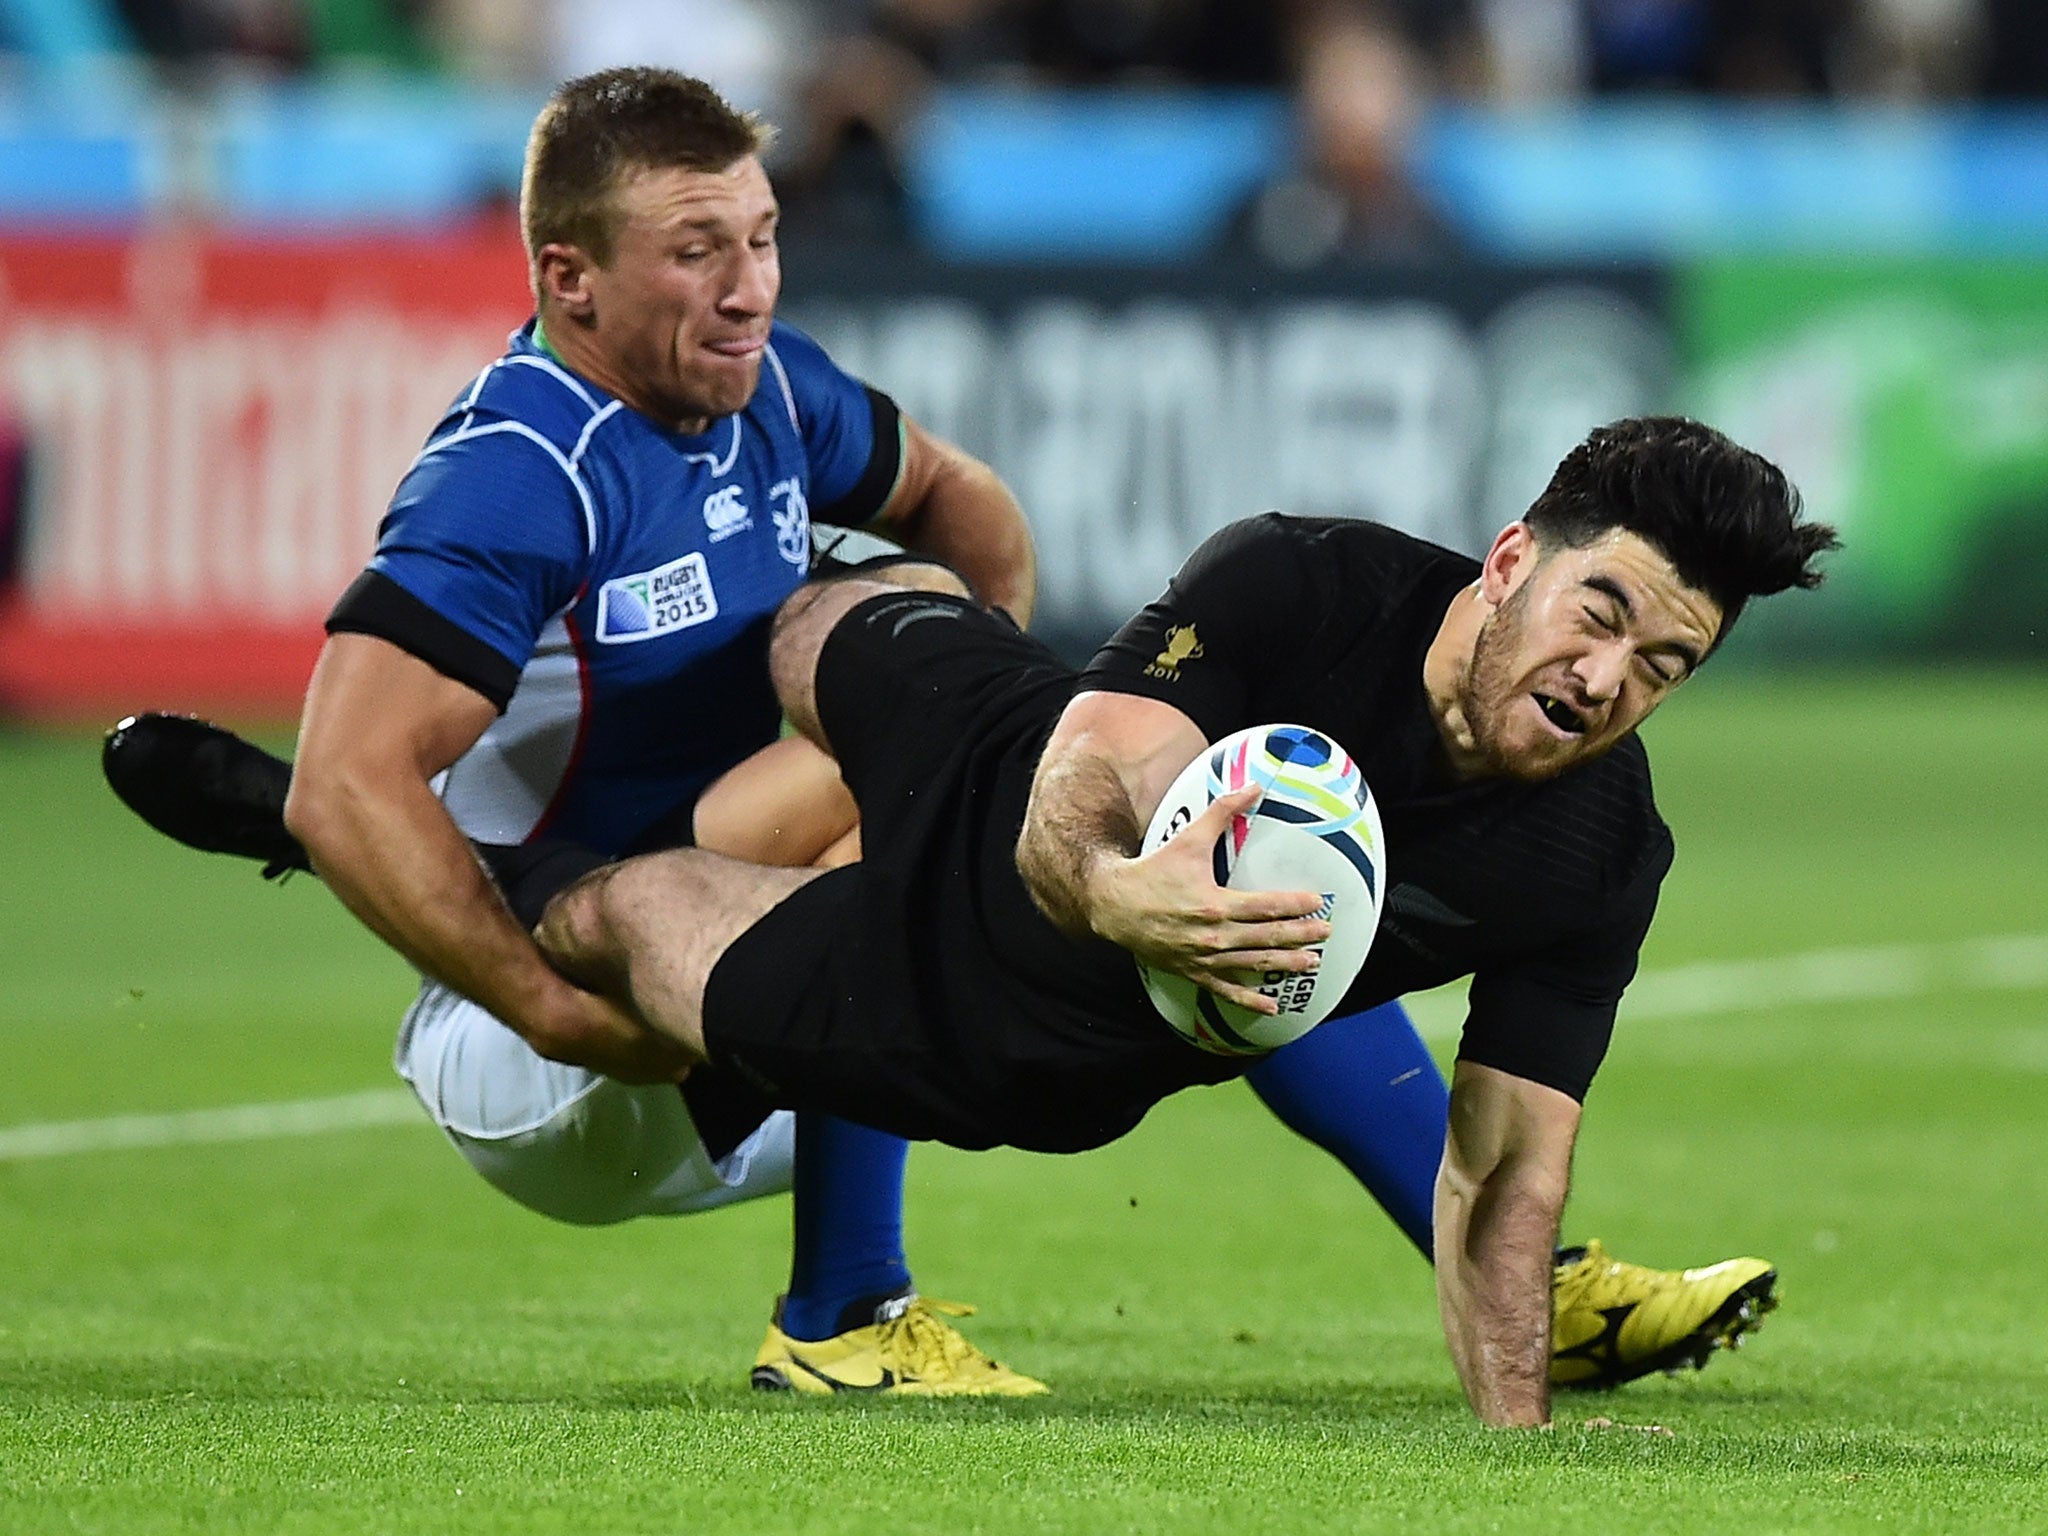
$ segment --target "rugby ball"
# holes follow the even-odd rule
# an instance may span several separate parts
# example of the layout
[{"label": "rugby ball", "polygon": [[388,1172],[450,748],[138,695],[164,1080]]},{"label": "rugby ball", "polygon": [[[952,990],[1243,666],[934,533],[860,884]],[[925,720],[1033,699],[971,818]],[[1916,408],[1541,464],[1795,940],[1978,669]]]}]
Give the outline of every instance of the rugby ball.
[{"label": "rugby ball", "polygon": [[1280,1004],[1277,1015],[1260,1014],[1224,999],[1181,976],[1139,964],[1140,977],[1155,1007],[1177,1033],[1202,1050],[1233,1057],[1263,1054],[1299,1038],[1334,1012],[1362,968],[1378,925],[1384,889],[1384,837],[1373,796],[1351,756],[1325,734],[1302,725],[1268,724],[1235,732],[1199,754],[1174,780],[1151,819],[1141,850],[1149,854],[1183,829],[1218,797],[1254,784],[1262,790],[1259,800],[1233,819],[1213,851],[1216,883],[1237,890],[1302,890],[1319,892],[1332,930],[1315,973],[1265,972],[1257,988]]}]

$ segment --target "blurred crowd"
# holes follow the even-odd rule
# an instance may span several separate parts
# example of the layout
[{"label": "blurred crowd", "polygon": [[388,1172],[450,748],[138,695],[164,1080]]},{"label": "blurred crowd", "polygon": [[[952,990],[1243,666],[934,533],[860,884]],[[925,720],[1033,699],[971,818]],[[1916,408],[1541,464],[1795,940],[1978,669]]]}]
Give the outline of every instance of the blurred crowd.
[{"label": "blurred crowd", "polygon": [[246,66],[291,71],[367,64],[543,82],[619,59],[664,59],[709,75],[731,71],[733,91],[790,96],[838,52],[911,79],[972,80],[996,77],[1059,85],[1164,81],[1276,87],[1300,76],[1332,25],[1382,33],[1435,88],[1487,98],[1523,99],[1648,90],[1778,96],[1953,97],[2039,95],[2048,81],[2048,19],[2039,0],[0,0],[0,44],[26,52],[106,38],[175,68]]},{"label": "blurred crowd", "polygon": [[1137,87],[1172,84],[1290,91],[1297,108],[1300,162],[1251,201],[1231,228],[1274,260],[1303,265],[1343,248],[1391,254],[1437,251],[1450,239],[1403,170],[1412,127],[1430,103],[1444,99],[1520,104],[1624,94],[1926,101],[2048,97],[2048,0],[1110,0],[0,0],[0,43],[29,54],[94,40],[146,56],[174,85],[248,71],[290,73],[375,68],[498,83],[541,84],[620,62],[664,63],[707,78],[781,126],[775,170],[786,200],[845,230],[901,226],[903,145],[936,87],[959,83]]}]

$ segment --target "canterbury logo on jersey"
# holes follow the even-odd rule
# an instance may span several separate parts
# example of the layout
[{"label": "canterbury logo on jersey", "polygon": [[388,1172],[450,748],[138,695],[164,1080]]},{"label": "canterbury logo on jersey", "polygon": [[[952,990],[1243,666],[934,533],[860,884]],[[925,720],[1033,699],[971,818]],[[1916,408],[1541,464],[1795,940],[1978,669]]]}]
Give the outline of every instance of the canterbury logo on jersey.
[{"label": "canterbury logo on jersey", "polygon": [[701,624],[717,617],[718,605],[703,553],[695,552],[647,572],[615,578],[605,583],[599,592],[595,638],[601,643],[629,643],[655,638],[663,634]]},{"label": "canterbury logo on jersey", "polygon": [[741,486],[729,485],[710,493],[703,505],[703,516],[713,542],[717,542],[736,534],[752,526],[751,512],[743,502]]}]

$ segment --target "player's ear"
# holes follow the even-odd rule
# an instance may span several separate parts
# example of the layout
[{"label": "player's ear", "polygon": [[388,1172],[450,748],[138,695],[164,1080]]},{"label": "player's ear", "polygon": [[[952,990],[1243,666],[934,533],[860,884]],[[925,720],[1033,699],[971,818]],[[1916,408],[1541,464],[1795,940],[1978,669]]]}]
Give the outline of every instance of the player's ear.
[{"label": "player's ear", "polygon": [[1534,533],[1525,522],[1518,521],[1508,525],[1497,535],[1483,560],[1480,582],[1482,599],[1490,606],[1497,607],[1532,574],[1541,558]]},{"label": "player's ear", "polygon": [[568,242],[551,242],[541,247],[534,257],[534,275],[537,298],[573,319],[587,321],[594,313],[595,301],[591,285],[591,275],[595,265],[581,247]]}]

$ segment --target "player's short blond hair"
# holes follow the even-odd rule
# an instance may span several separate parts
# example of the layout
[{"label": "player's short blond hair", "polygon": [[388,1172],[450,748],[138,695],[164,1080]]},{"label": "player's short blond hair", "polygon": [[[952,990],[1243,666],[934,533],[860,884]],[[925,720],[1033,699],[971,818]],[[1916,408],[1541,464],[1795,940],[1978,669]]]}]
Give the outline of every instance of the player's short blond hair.
[{"label": "player's short blond hair", "polygon": [[753,114],[737,110],[705,82],[674,71],[650,67],[614,68],[571,80],[557,88],[534,122],[527,145],[520,199],[522,230],[530,260],[548,243],[575,244],[601,266],[609,262],[619,217],[614,195],[622,179],[644,169],[667,169],[718,172],[766,149],[774,131]]}]

